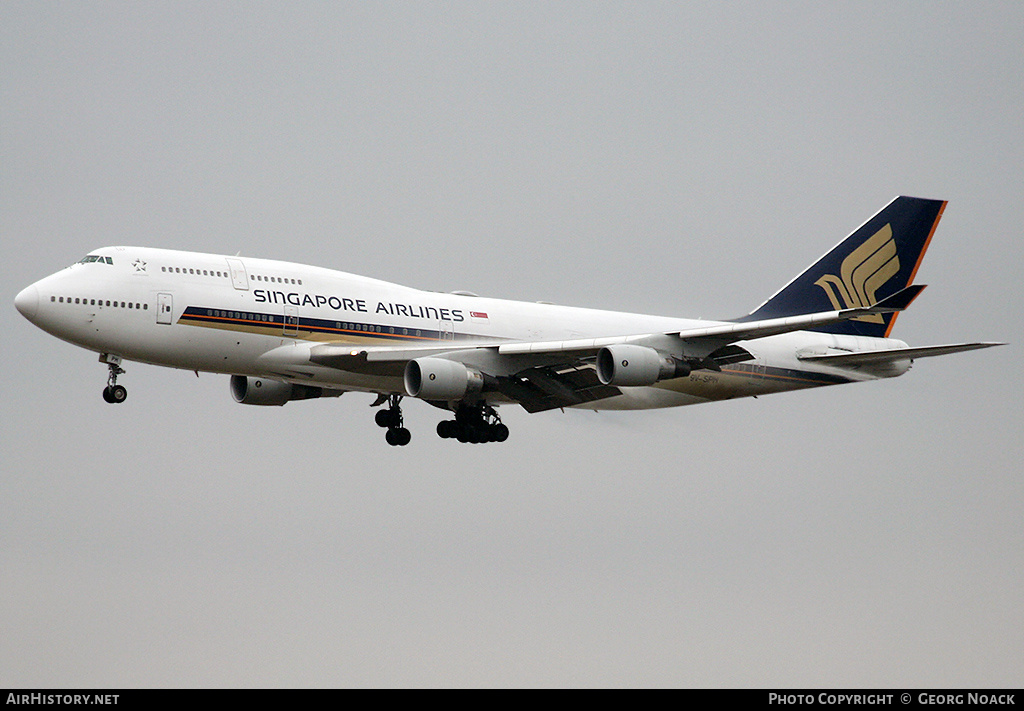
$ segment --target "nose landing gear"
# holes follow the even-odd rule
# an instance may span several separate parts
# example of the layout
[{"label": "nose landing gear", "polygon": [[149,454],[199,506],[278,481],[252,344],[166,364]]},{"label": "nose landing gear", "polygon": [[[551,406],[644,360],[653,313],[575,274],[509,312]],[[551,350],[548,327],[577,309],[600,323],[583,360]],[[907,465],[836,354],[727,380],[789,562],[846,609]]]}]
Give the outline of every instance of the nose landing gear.
[{"label": "nose landing gear", "polygon": [[387,396],[388,408],[376,411],[375,420],[377,425],[383,428],[387,428],[385,439],[390,446],[406,446],[411,440],[411,433],[404,426],[403,418],[400,406],[401,395],[394,393]]},{"label": "nose landing gear", "polygon": [[119,404],[124,402],[127,397],[127,389],[123,386],[117,384],[117,377],[126,371],[119,366],[122,359],[118,356],[107,354],[101,354],[99,360],[108,365],[109,372],[107,385],[103,390],[102,394],[103,398],[107,403],[114,404]]}]

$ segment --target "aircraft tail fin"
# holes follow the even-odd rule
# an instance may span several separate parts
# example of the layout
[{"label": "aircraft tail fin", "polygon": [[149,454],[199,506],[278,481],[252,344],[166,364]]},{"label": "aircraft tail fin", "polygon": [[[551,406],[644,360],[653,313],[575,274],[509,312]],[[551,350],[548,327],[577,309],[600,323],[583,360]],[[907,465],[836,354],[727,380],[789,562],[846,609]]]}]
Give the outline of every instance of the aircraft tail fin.
[{"label": "aircraft tail fin", "polygon": [[[870,306],[904,289],[912,283],[947,201],[900,196],[894,200],[741,321],[786,317],[817,312]],[[868,315],[811,330],[833,333],[879,337],[888,337],[898,313]]]}]

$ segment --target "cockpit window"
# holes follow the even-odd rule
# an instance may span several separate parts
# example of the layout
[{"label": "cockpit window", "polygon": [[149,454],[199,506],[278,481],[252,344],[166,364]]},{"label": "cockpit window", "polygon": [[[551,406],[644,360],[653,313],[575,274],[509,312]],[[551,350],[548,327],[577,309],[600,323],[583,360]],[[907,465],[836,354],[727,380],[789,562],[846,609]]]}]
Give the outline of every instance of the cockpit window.
[{"label": "cockpit window", "polygon": [[88,255],[80,260],[78,263],[82,264],[87,263],[91,263],[95,262],[104,263],[109,265],[113,265],[112,257],[107,257],[96,255]]}]

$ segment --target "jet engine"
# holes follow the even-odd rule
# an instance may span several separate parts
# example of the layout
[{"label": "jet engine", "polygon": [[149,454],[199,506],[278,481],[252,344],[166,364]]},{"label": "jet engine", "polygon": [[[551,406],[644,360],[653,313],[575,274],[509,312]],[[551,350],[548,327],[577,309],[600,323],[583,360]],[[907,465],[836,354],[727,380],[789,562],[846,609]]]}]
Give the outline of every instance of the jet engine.
[{"label": "jet engine", "polygon": [[426,400],[450,401],[463,399],[467,394],[479,393],[483,388],[485,378],[481,372],[460,362],[439,358],[423,357],[408,361],[404,373],[404,384],[408,395]]},{"label": "jet engine", "polygon": [[280,406],[292,400],[312,399],[327,396],[338,396],[340,392],[325,392],[323,388],[289,383],[271,379],[232,375],[230,381],[230,387],[233,398],[237,403],[251,405]]},{"label": "jet engine", "polygon": [[662,380],[685,377],[690,374],[691,368],[687,363],[648,347],[629,344],[617,344],[601,348],[597,356],[597,372],[599,380],[605,385],[618,386],[648,386]]}]

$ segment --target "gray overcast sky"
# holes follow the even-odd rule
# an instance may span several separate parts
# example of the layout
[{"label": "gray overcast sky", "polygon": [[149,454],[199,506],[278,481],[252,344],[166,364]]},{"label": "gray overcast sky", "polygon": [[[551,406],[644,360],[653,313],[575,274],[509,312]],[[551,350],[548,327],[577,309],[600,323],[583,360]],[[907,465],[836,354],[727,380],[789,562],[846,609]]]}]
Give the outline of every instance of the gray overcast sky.
[{"label": "gray overcast sky", "polygon": [[[0,266],[4,283],[0,522],[0,686],[587,685],[1020,687],[1024,668],[1022,394],[1019,366],[1024,84],[1024,5],[1018,2],[694,3],[56,3],[0,3]],[[410,447],[387,448],[364,395],[249,409],[231,401],[227,378],[128,364],[129,402],[113,409],[99,398],[106,374],[94,355],[53,339],[20,317],[12,302],[20,288],[107,244],[133,244],[269,257],[322,265],[432,289],[682,316],[730,317],[746,313],[898,193],[951,200],[917,280],[932,286],[900,320],[893,335],[916,345],[971,340],[1011,340],[1005,348],[927,360],[891,381],[647,413],[502,413],[513,434],[505,445],[460,446],[432,434],[440,411],[409,401]]]}]

